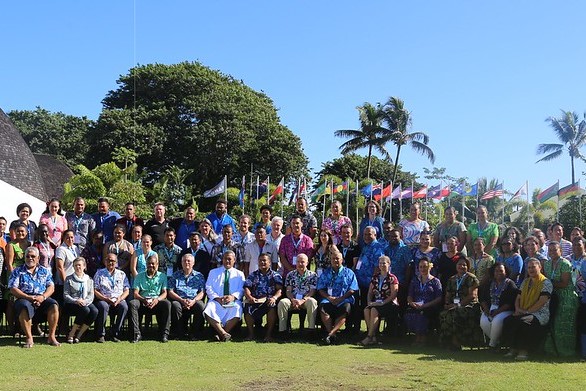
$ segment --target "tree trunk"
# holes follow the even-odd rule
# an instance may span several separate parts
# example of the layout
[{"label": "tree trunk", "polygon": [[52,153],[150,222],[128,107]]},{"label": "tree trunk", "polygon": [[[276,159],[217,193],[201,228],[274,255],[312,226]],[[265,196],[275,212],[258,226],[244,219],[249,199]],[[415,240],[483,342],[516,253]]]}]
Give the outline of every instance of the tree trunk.
[{"label": "tree trunk", "polygon": [[394,168],[393,172],[392,183],[395,184],[398,167],[399,158],[401,146],[399,143],[397,146],[397,151]]},{"label": "tree trunk", "polygon": [[570,156],[571,158],[572,177],[572,184],[576,183],[575,182],[575,178],[574,161],[574,157],[572,156]]},{"label": "tree trunk", "polygon": [[367,179],[370,179],[370,171],[371,165],[372,149],[372,145],[370,145],[369,148],[367,162]]}]

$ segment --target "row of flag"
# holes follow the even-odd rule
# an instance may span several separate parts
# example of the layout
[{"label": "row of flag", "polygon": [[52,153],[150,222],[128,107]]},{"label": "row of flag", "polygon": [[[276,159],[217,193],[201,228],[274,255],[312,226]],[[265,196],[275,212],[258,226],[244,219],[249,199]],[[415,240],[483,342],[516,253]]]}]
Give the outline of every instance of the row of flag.
[{"label": "row of flag", "polygon": [[[471,185],[461,183],[450,189],[449,185],[444,186],[440,185],[430,187],[426,185],[415,191],[413,186],[403,189],[401,184],[392,189],[391,184],[384,187],[383,183],[371,183],[359,190],[366,197],[370,197],[378,201],[382,199],[388,202],[394,199],[434,199],[439,200],[451,195],[470,196],[478,196],[478,183]],[[561,188],[559,188],[559,179],[557,182],[537,195],[537,200],[542,203],[556,196],[562,199],[579,195],[583,192],[580,186],[580,181]],[[341,194],[349,192],[349,179],[338,185],[326,180],[310,195],[314,203],[322,196]],[[503,181],[495,185],[480,196],[478,200],[486,200],[504,196]],[[305,179],[299,179],[289,200],[289,204],[293,203],[299,195],[307,199],[307,184]],[[227,177],[225,176],[216,186],[204,192],[203,197],[213,197],[226,192],[227,188]],[[258,200],[269,191],[269,177],[260,183],[260,179],[257,175],[256,194],[251,190],[251,196]],[[268,198],[269,204],[273,204],[279,195],[284,196],[284,176]],[[528,194],[528,186],[527,182],[511,197],[510,201]],[[246,177],[243,176],[241,189],[239,195],[239,201],[243,208],[246,191]]]}]

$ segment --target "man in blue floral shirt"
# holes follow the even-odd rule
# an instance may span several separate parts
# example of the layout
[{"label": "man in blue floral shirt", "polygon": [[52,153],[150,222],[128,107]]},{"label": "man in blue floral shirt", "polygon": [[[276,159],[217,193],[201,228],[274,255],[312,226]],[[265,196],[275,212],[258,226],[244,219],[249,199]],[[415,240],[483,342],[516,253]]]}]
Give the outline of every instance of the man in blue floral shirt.
[{"label": "man in blue floral shirt", "polygon": [[277,300],[281,296],[282,286],[282,278],[280,274],[275,271],[271,270],[271,258],[269,254],[261,253],[258,259],[258,269],[250,274],[247,278],[244,284],[244,292],[246,299],[246,303],[244,309],[244,315],[248,331],[248,335],[245,340],[254,340],[254,323],[261,322],[264,315],[267,315],[267,330],[263,341],[268,342],[272,341],[272,333],[277,319],[276,306]]},{"label": "man in blue floral shirt", "polygon": [[337,251],[331,253],[331,260],[332,268],[326,269],[319,279],[317,287],[322,298],[320,305],[320,313],[322,322],[328,333],[323,340],[324,344],[330,344],[335,343],[337,331],[345,324],[347,318],[351,312],[351,306],[354,302],[354,292],[359,290],[358,282],[354,273],[351,269],[342,266],[343,260],[343,254]]},{"label": "man in blue floral shirt", "polygon": [[25,348],[31,348],[33,345],[33,340],[31,328],[33,320],[39,321],[40,316],[46,316],[49,324],[49,330],[48,343],[53,346],[59,346],[60,344],[56,338],[56,330],[58,323],[59,313],[57,301],[50,297],[54,291],[54,284],[50,270],[38,265],[39,259],[39,250],[35,247],[31,246],[26,249],[25,254],[25,264],[13,270],[10,276],[8,284],[11,294],[15,297],[14,312],[18,317],[20,325],[26,336]]},{"label": "man in blue floral shirt", "polygon": [[172,329],[177,337],[184,337],[187,324],[192,314],[195,318],[192,324],[191,339],[202,335],[204,324],[203,312],[205,307],[203,300],[205,289],[205,282],[203,274],[193,269],[195,261],[192,254],[184,254],[181,260],[182,269],[174,272],[168,283],[168,297],[171,301],[172,306],[171,311]]}]

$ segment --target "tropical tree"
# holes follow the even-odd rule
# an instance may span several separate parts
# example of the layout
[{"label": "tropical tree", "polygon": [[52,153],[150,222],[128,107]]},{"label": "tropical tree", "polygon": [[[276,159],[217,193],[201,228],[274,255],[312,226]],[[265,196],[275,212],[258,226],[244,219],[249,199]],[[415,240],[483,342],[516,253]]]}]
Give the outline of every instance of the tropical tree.
[{"label": "tropical tree", "polygon": [[571,161],[572,183],[575,183],[575,176],[574,159],[578,159],[585,160],[585,157],[580,150],[586,142],[586,114],[584,114],[581,121],[577,113],[568,111],[561,110],[562,114],[560,118],[550,117],[546,119],[552,129],[561,143],[539,144],[537,148],[537,154],[547,154],[536,162],[553,160],[561,156],[563,152],[564,147],[566,147]]},{"label": "tropical tree", "polygon": [[403,146],[408,145],[417,152],[427,157],[433,165],[435,161],[435,155],[432,149],[428,146],[429,140],[429,136],[423,132],[415,132],[409,133],[412,124],[411,113],[405,109],[403,101],[396,97],[391,97],[387,102],[382,109],[383,113],[383,121],[387,126],[387,132],[383,139],[392,141],[395,145],[397,149],[394,163],[393,178],[394,183],[398,168],[400,153]]},{"label": "tropical tree", "polygon": [[389,154],[385,147],[386,143],[390,140],[389,135],[389,131],[382,126],[383,122],[384,112],[382,107],[379,102],[375,105],[365,102],[362,106],[358,106],[360,125],[360,129],[349,129],[337,130],[334,132],[335,136],[343,138],[349,138],[349,140],[343,143],[340,147],[342,154],[347,154],[364,148],[368,148],[367,167],[367,178],[370,178],[370,171],[373,148],[386,158],[389,159]]}]

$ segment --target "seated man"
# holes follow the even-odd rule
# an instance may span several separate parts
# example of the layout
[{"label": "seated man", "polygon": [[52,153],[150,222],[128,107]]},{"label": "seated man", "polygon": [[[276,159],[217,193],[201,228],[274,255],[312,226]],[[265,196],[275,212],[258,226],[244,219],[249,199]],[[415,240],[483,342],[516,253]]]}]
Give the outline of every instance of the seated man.
[{"label": "seated man", "polygon": [[254,326],[255,322],[261,322],[264,315],[267,314],[267,329],[264,342],[272,342],[272,333],[277,318],[276,309],[277,300],[281,296],[282,286],[282,278],[280,274],[271,269],[271,258],[269,254],[265,253],[261,253],[258,257],[258,269],[254,271],[249,275],[244,284],[244,294],[246,298],[246,302],[244,310],[244,315],[248,331],[248,335],[245,340],[254,340]]},{"label": "seated man", "polygon": [[322,298],[320,305],[320,313],[322,322],[328,334],[323,340],[324,344],[328,345],[335,342],[335,333],[345,324],[346,318],[351,314],[351,305],[354,304],[354,292],[358,290],[358,283],[354,272],[349,268],[342,266],[343,256],[339,251],[331,252],[331,269],[325,269],[318,281],[317,288]]},{"label": "seated man", "polygon": [[231,339],[230,331],[238,324],[241,319],[242,313],[242,299],[244,280],[244,274],[239,270],[233,267],[236,261],[236,256],[233,251],[228,250],[223,253],[222,262],[223,266],[211,270],[206,285],[206,293],[208,297],[208,301],[204,312],[207,320],[213,328],[216,333],[216,338],[220,341],[226,342]]},{"label": "seated man", "polygon": [[155,313],[157,318],[157,322],[161,336],[161,342],[165,343],[168,342],[170,327],[170,317],[171,303],[166,299],[167,295],[167,276],[158,270],[158,260],[157,256],[153,255],[147,259],[147,270],[138,274],[135,279],[133,284],[134,292],[134,299],[130,301],[129,305],[130,315],[130,325],[133,336],[132,342],[136,343],[140,342],[142,338],[140,330],[139,316],[144,314],[151,315]]},{"label": "seated man", "polygon": [[171,301],[172,307],[172,328],[176,336],[180,338],[184,337],[186,333],[186,326],[192,314],[195,318],[192,325],[191,338],[194,339],[196,335],[201,336],[204,324],[203,311],[205,306],[203,301],[205,288],[205,281],[202,274],[194,269],[194,258],[192,254],[184,254],[181,260],[182,269],[175,272],[169,280],[168,287],[168,296]]},{"label": "seated man", "polygon": [[38,323],[42,316],[46,316],[49,324],[49,334],[47,342],[53,346],[61,346],[56,337],[56,329],[58,324],[59,314],[58,303],[50,297],[54,291],[54,283],[51,275],[51,271],[39,265],[39,251],[36,247],[30,246],[25,251],[25,264],[13,270],[10,276],[8,286],[12,295],[15,297],[14,312],[18,317],[21,328],[26,336],[25,348],[31,348],[34,344],[32,335],[31,326],[33,322]]},{"label": "seated man", "polygon": [[290,310],[295,310],[306,309],[308,318],[308,327],[311,331],[315,329],[316,311],[318,305],[317,300],[313,297],[315,293],[317,284],[317,274],[307,268],[309,260],[306,254],[299,254],[297,257],[296,269],[288,273],[285,281],[286,293],[286,298],[281,299],[278,305],[279,332],[283,332],[287,330],[288,314]]},{"label": "seated man", "polygon": [[111,328],[111,337],[113,342],[120,342],[120,333],[129,308],[126,299],[129,294],[130,288],[128,279],[125,273],[121,270],[117,268],[117,258],[116,254],[110,253],[104,261],[106,267],[98,270],[94,277],[94,288],[95,304],[98,309],[98,316],[96,320],[96,342],[101,343],[105,342],[105,326],[108,315],[115,316],[114,323]]}]

